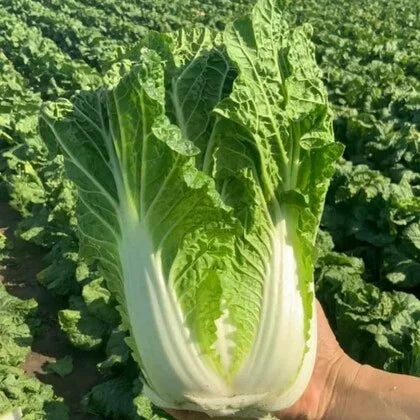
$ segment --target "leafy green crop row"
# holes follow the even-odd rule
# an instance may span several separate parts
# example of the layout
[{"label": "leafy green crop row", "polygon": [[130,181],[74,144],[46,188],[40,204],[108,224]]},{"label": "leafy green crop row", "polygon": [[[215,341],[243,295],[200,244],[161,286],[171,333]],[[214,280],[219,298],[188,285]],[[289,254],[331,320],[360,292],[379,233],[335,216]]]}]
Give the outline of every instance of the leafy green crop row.
[{"label": "leafy green crop row", "polygon": [[[420,44],[419,5],[410,0],[364,2],[360,0],[297,0],[288,4],[291,22],[310,22],[313,26],[318,58],[335,112],[334,128],[337,139],[346,145],[345,158],[339,165],[328,196],[318,243],[321,253],[317,267],[317,291],[343,346],[355,358],[389,370],[420,375],[420,97],[420,67],[418,61]],[[167,30],[196,22],[219,28],[233,15],[248,8],[252,0],[182,1],[125,0],[121,2],[86,0],[11,1],[1,0],[0,21],[0,103],[0,150],[8,150],[0,160],[1,178],[13,205],[24,216],[17,232],[22,238],[47,248],[45,268],[39,275],[39,281],[56,294],[69,296],[69,308],[60,313],[59,321],[74,345],[85,349],[100,348],[104,349],[104,361],[97,367],[104,375],[104,383],[94,388],[84,401],[92,412],[110,418],[134,418],[136,410],[142,418],[154,418],[151,407],[142,396],[137,399],[137,409],[131,402],[140,390],[135,366],[124,343],[113,301],[94,267],[88,267],[79,257],[74,215],[75,197],[73,186],[64,176],[60,156],[51,162],[37,132],[38,113],[42,98],[54,99],[60,95],[69,96],[78,89],[94,88],[104,82],[101,72],[114,57],[114,46],[130,44],[143,35],[146,27]],[[108,398],[111,392],[119,394],[120,398]]]},{"label": "leafy green crop row", "polygon": [[56,12],[64,13],[73,18],[78,19],[87,26],[91,26],[97,28],[108,38],[117,39],[123,42],[130,43],[137,41],[146,33],[147,28],[138,24],[109,13],[102,9],[93,7],[82,3],[76,0],[44,0],[43,4],[49,7]]},{"label": "leafy green crop row", "polygon": [[64,94],[75,89],[87,89],[97,87],[101,82],[100,76],[97,72],[82,61],[73,60],[66,54],[51,40],[44,37],[39,29],[27,26],[20,18],[1,8],[0,13],[0,40],[3,52],[13,63],[16,69],[26,77],[34,90],[39,91],[44,98],[53,97]]},{"label": "leafy green crop row", "polygon": [[[41,418],[62,419],[68,419],[68,410],[61,398],[56,397],[51,386],[43,384],[34,377],[27,377],[21,366],[30,350],[33,337],[33,331],[40,324],[37,315],[37,304],[34,299],[22,300],[10,295],[3,284],[0,284],[0,315],[1,319],[0,332],[0,414],[21,406],[24,418],[30,420],[37,420]],[[0,264],[7,264],[6,238],[0,230]]]},{"label": "leafy green crop row", "polygon": [[123,45],[120,41],[105,37],[100,30],[92,26],[86,27],[80,20],[60,11],[55,11],[34,0],[12,0],[5,5],[5,10],[18,15],[28,26],[40,28],[44,36],[53,40],[62,50],[70,55],[72,59],[82,60],[99,70],[116,60],[122,51]]}]

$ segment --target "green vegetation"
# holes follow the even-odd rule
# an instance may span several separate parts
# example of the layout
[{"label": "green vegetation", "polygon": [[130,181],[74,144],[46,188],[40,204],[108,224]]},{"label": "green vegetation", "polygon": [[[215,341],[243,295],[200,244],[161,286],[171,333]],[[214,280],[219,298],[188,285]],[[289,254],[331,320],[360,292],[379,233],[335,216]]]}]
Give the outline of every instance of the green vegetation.
[{"label": "green vegetation", "polygon": [[32,331],[39,323],[37,316],[37,304],[33,299],[22,300],[10,295],[4,285],[0,284],[0,315],[1,319],[0,334],[1,339],[0,348],[0,413],[2,414],[16,408],[21,407],[24,419],[35,420],[42,418],[66,419],[68,415],[68,409],[60,398],[56,397],[51,385],[45,385],[35,378],[26,376],[24,371],[20,367],[30,349],[32,341]]},{"label": "green vegetation", "polygon": [[[295,0],[286,7],[291,27],[308,21],[314,27],[313,39],[334,114],[335,138],[346,146],[343,159],[339,163],[329,191],[318,237],[319,256],[316,267],[316,289],[342,345],[354,358],[391,371],[420,375],[420,144],[419,134],[420,48],[419,5],[410,0],[364,2],[360,0]],[[111,64],[137,41],[143,38],[148,27],[166,31],[197,23],[220,29],[234,16],[248,9],[254,2],[235,0],[202,1],[112,0],[0,0],[0,192],[22,216],[16,235],[46,249],[44,267],[37,279],[53,293],[69,302],[58,318],[72,343],[84,349],[101,349],[104,360],[97,365],[104,379],[82,401],[91,418],[95,413],[100,418],[163,418],[163,413],[154,410],[142,394],[135,365],[125,344],[114,297],[110,295],[95,264],[87,263],[79,254],[79,242],[76,234],[75,189],[65,175],[61,155],[51,159],[38,133],[38,114],[43,100],[54,100],[61,96],[70,98],[80,89],[91,89],[111,82],[125,67]],[[26,379],[19,367],[30,345],[29,340],[12,354],[21,355],[12,363],[9,359],[0,362],[5,368],[0,371],[0,412],[10,406],[23,405],[39,419],[40,410],[57,403],[52,391],[33,378]],[[10,321],[10,331],[23,331],[31,322],[23,314],[17,322],[22,327],[14,328],[16,318]],[[13,380],[15,392],[1,394],[1,385]],[[36,404],[30,393],[35,392],[42,397]],[[0,358],[4,341],[2,332],[0,348]]]}]

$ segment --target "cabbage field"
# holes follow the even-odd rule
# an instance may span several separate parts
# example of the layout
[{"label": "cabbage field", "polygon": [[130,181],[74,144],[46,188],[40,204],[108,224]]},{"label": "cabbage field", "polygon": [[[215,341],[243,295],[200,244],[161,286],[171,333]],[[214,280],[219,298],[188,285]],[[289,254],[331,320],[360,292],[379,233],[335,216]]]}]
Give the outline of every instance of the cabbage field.
[{"label": "cabbage field", "polygon": [[[169,415],[154,406],[143,393],[139,369],[126,343],[114,293],[109,291],[96,262],[86,260],[80,251],[76,215],[77,190],[65,173],[63,155],[51,153],[41,136],[39,115],[43,102],[73,97],[79,92],[111,85],[124,71],[124,59],[151,30],[166,32],[196,25],[222,30],[230,20],[249,11],[254,0],[0,0],[0,415],[20,406],[26,420],[171,419]],[[285,4],[283,13],[291,27],[306,23],[312,24],[316,55],[334,114],[333,126],[336,140],[345,146],[329,188],[316,244],[315,289],[341,346],[354,359],[388,371],[420,376],[420,19],[420,3],[412,0],[372,0],[293,0]]]}]

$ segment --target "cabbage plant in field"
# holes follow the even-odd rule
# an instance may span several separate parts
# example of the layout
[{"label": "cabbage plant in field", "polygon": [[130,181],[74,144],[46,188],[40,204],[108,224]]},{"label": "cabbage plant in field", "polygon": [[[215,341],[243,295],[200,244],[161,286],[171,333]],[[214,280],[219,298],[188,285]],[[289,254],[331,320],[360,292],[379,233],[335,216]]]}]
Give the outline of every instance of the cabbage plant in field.
[{"label": "cabbage plant in field", "polygon": [[[309,25],[290,30],[282,15],[281,4],[273,0],[259,0],[250,15],[233,21],[222,34],[205,29],[184,30],[168,35],[152,33],[109,73],[106,87],[93,92],[81,92],[71,101],[65,99],[44,105],[41,117],[41,131],[52,154],[58,145],[65,158],[66,172],[78,187],[78,222],[83,254],[98,262],[110,289],[117,298],[125,327],[130,331],[129,343],[141,368],[147,395],[159,406],[204,411],[211,415],[252,415],[288,407],[300,397],[311,376],[316,350],[316,333],[313,284],[314,242],[333,166],[343,150],[333,139],[331,114],[315,60]],[[122,77],[116,76],[124,68],[129,70]]]}]

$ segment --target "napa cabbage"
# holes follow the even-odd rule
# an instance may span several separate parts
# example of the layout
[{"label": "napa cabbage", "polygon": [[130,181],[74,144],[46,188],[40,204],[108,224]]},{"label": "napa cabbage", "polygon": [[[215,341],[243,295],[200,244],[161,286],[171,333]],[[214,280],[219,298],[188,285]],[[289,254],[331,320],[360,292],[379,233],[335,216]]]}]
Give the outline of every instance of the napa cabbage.
[{"label": "napa cabbage", "polygon": [[299,398],[311,377],[316,350],[313,273],[315,254],[314,243],[329,181],[343,148],[333,140],[331,111],[315,60],[309,25],[290,29],[282,14],[282,4],[274,0],[259,0],[250,15],[234,20],[221,34],[207,29],[184,29],[169,35],[152,33],[108,72],[103,89],[78,93],[75,98],[45,104],[41,117],[41,133],[52,154],[59,148],[63,154],[67,173],[78,189],[78,225],[83,255],[97,262],[119,304],[122,322],[130,334],[128,341],[142,373],[146,394],[160,407],[197,410],[213,415],[254,415],[287,407]]}]

